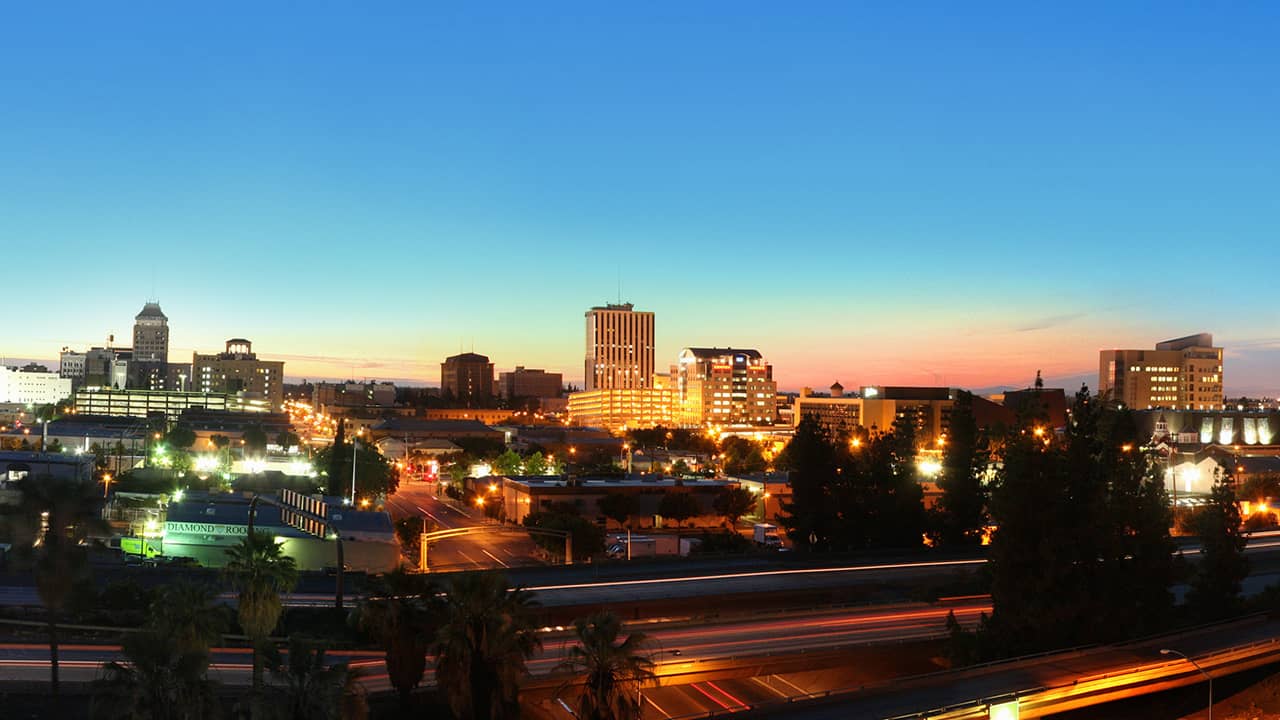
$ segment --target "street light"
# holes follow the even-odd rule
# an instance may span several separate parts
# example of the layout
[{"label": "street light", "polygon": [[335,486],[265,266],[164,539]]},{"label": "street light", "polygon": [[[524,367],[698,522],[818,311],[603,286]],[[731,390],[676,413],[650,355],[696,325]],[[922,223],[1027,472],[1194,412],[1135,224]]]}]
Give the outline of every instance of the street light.
[{"label": "street light", "polygon": [[1161,655],[1176,655],[1191,663],[1208,681],[1209,700],[1208,709],[1208,720],[1212,720],[1213,694],[1212,676],[1209,674],[1197,663],[1192,658],[1181,652],[1176,650],[1166,648],[1159,651]]}]

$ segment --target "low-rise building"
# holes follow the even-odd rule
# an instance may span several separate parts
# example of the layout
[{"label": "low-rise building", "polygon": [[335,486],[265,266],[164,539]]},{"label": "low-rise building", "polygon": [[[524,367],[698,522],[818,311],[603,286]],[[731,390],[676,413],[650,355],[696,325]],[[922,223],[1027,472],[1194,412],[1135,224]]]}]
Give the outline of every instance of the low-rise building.
[{"label": "low-rise building", "polygon": [[462,439],[481,439],[499,441],[504,440],[504,434],[477,420],[430,420],[400,417],[390,417],[380,421],[369,428],[371,441],[375,443],[384,438],[394,438],[409,442],[416,440],[437,439],[453,440]]},{"label": "low-rise building", "polygon": [[561,373],[551,373],[541,369],[535,369],[518,366],[512,371],[499,373],[498,384],[498,396],[505,400],[528,399],[538,400],[561,397],[563,389],[563,377]]},{"label": "low-rise building", "polygon": [[669,493],[687,493],[695,499],[698,515],[678,524],[683,527],[718,527],[724,519],[713,508],[714,499],[727,488],[736,484],[729,481],[704,479],[694,480],[652,476],[620,478],[578,478],[567,476],[515,476],[492,481],[502,496],[506,520],[520,524],[529,513],[552,510],[557,504],[572,507],[583,517],[604,525],[607,519],[599,509],[599,501],[611,493],[633,496],[637,505],[631,523],[633,529],[677,526],[672,520],[660,517],[659,508],[663,496]]},{"label": "low-rise building", "polygon": [[[246,538],[251,497],[238,495],[191,493],[180,501],[169,504],[163,524],[162,545],[164,556],[192,557],[206,567],[222,567],[227,561],[226,550]],[[310,498],[309,511],[328,519],[334,532],[341,536],[344,562],[351,570],[379,573],[391,570],[400,564],[400,552],[390,517],[385,512],[361,511],[342,505],[340,498]],[[275,537],[285,555],[294,558],[300,570],[319,570],[337,566],[336,542],[317,536],[324,534],[324,528],[302,529],[308,523],[290,519],[288,510],[265,503],[258,503],[254,519],[254,530]]]},{"label": "low-rise building", "polygon": [[662,425],[669,426],[673,423],[671,393],[667,388],[625,388],[621,389],[602,389],[573,393],[569,396],[568,411],[570,421],[576,425],[602,428],[613,431]]},{"label": "low-rise building", "polygon": [[119,390],[87,386],[74,393],[75,412],[83,414],[127,416],[143,418],[159,414],[174,422],[186,411],[192,408],[199,408],[207,410],[265,412],[266,408],[260,405],[247,405],[238,397],[224,393],[135,390]]},{"label": "low-rise building", "polygon": [[56,404],[72,396],[72,380],[51,372],[25,371],[0,366],[0,403],[11,403],[37,405]]}]

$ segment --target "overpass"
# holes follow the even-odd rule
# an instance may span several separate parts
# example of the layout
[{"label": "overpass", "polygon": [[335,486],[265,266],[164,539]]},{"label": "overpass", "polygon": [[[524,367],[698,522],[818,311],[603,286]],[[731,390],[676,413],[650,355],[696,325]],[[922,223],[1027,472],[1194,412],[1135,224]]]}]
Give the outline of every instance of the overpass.
[{"label": "overpass", "polygon": [[[853,717],[892,720],[989,720],[1037,718],[1204,682],[1197,665],[1215,679],[1280,661],[1280,620],[1259,615],[1117,645],[1086,647],[899,680],[795,696],[737,709],[741,718],[796,718],[800,720],[822,720]],[[1161,654],[1163,648],[1185,653],[1194,663],[1173,654]]]}]

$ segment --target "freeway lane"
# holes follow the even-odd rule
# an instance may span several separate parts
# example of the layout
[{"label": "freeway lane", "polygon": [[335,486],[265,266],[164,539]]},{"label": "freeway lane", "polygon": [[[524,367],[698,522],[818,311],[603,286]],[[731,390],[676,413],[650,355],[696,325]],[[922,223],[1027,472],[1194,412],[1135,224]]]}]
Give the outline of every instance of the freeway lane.
[{"label": "freeway lane", "polygon": [[[971,625],[988,606],[985,601],[977,600],[944,607],[920,604],[835,610],[823,612],[765,616],[718,623],[646,623],[633,627],[650,635],[660,674],[667,677],[700,672],[708,668],[732,666],[744,657],[818,650],[944,635],[947,611],[954,609],[960,621]],[[42,683],[48,679],[48,648],[44,644],[0,644],[0,682]],[[119,645],[62,645],[63,677],[70,683],[94,680],[103,662],[119,658]],[[528,664],[532,676],[546,676],[562,661],[573,640],[568,630],[544,627],[542,651]],[[212,656],[215,679],[232,686],[248,683],[249,659],[246,648],[218,648]],[[379,652],[334,650],[326,655],[333,662],[351,661],[368,673],[362,681],[372,693],[390,689]]]}]

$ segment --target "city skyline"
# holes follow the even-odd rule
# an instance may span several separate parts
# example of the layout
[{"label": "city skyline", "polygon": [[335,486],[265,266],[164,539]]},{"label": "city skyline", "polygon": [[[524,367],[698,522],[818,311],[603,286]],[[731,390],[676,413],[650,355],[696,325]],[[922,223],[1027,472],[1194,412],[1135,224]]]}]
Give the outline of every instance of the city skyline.
[{"label": "city skyline", "polygon": [[12,36],[1,50],[10,110],[0,117],[0,233],[20,261],[57,269],[57,278],[5,333],[0,355],[55,364],[59,348],[103,345],[110,331],[122,346],[142,302],[157,298],[171,321],[171,359],[216,350],[230,337],[247,337],[264,358],[284,361],[290,378],[375,378],[436,384],[441,359],[474,348],[498,365],[546,368],[582,385],[582,311],[619,298],[655,314],[659,372],[686,346],[753,347],[770,359],[782,389],[862,384],[1027,386],[1035,376],[1096,380],[1097,352],[1210,331],[1225,350],[1227,394],[1280,395],[1278,314],[1258,299],[1266,286],[1239,271],[1274,262],[1274,167],[1278,166],[1275,26],[1280,9],[1262,4],[1219,15],[1208,9],[1107,6],[1042,9],[996,4],[958,12],[942,5],[905,8],[814,7],[804,16],[764,7],[746,14],[731,7],[434,9],[394,5],[378,18],[343,9],[245,10],[83,8],[70,18],[36,6],[8,10]]}]

